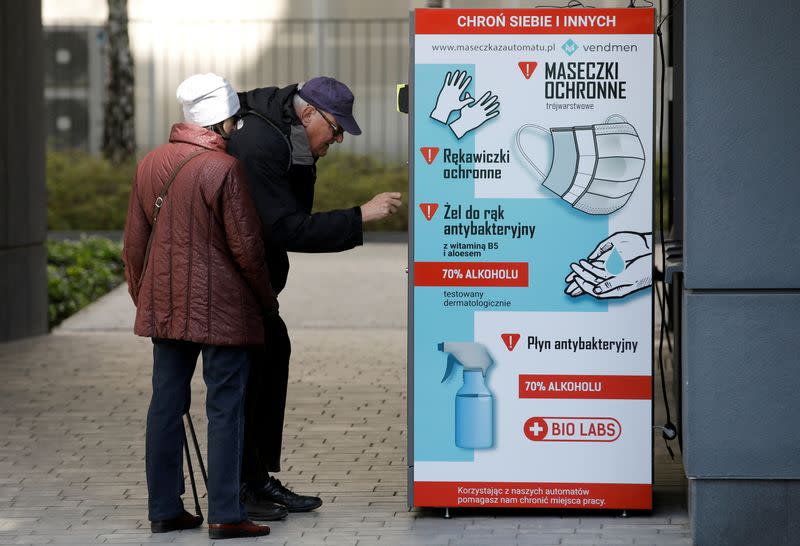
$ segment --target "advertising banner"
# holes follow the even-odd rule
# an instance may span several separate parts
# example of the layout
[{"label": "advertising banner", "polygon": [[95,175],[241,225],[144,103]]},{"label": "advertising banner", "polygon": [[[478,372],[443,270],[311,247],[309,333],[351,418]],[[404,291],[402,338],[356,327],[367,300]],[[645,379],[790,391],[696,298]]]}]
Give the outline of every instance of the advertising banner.
[{"label": "advertising banner", "polygon": [[644,509],[652,508],[652,320],[654,49],[654,9],[419,9],[412,15],[411,138],[409,165],[411,176],[409,355],[409,501],[412,506]]}]

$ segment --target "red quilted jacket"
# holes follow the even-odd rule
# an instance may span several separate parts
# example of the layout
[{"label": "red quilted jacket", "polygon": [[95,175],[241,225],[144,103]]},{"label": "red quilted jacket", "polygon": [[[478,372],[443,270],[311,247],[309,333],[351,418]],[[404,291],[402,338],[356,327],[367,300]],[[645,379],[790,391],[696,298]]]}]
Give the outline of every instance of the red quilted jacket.
[{"label": "red quilted jacket", "polygon": [[[216,133],[198,126],[181,123],[173,126],[168,143],[151,152],[139,163],[132,189],[124,235],[123,261],[130,294],[137,308],[134,332],[141,336],[191,341],[211,345],[249,345],[264,343],[263,314],[276,311],[278,304],[270,284],[259,220],[247,188],[243,168],[237,160],[225,153],[225,141]],[[154,203],[174,170],[185,158],[200,150],[206,151],[192,159],[180,170],[169,189],[159,214],[146,268],[142,271],[146,247],[152,228]]]}]

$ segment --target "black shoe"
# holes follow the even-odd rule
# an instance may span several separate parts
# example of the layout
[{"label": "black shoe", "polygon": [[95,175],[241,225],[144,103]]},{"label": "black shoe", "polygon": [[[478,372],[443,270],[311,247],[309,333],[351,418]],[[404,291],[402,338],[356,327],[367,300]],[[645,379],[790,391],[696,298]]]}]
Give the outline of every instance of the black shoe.
[{"label": "black shoe", "polygon": [[225,539],[265,536],[270,533],[270,528],[267,526],[258,525],[248,520],[236,523],[218,524],[209,524],[208,528],[209,538],[218,540]]},{"label": "black shoe", "polygon": [[288,514],[288,509],[284,506],[273,502],[263,497],[260,493],[261,489],[253,489],[248,487],[247,484],[242,484],[241,489],[240,497],[245,506],[249,518],[254,520],[269,521],[274,521],[284,519]]},{"label": "black shoe", "polygon": [[174,518],[166,520],[154,521],[151,522],[151,533],[163,533],[178,530],[183,530],[197,528],[203,523],[203,518],[200,516],[195,516],[184,510],[182,514]]},{"label": "black shoe", "polygon": [[[287,508],[289,512],[306,512],[318,508],[322,505],[322,501],[319,497],[299,495],[293,492],[281,484],[280,480],[270,477],[264,486],[258,489],[252,491],[252,496],[258,499],[259,504],[266,501],[279,504]],[[245,502],[249,515],[251,506]]]}]

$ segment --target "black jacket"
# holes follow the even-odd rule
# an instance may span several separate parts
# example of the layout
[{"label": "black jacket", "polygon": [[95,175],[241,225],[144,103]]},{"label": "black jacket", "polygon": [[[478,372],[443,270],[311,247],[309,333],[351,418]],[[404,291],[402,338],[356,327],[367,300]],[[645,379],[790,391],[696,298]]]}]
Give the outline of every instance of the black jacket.
[{"label": "black jacket", "polygon": [[243,110],[249,112],[242,119],[243,125],[231,135],[227,150],[244,164],[252,197],[261,220],[267,251],[267,262],[274,291],[279,293],[285,286],[289,268],[287,251],[304,252],[336,252],[350,249],[363,243],[363,237],[360,207],[311,214],[316,177],[316,160],[310,156],[303,126],[295,114],[292,101],[298,85],[292,85],[281,89],[275,87],[261,88],[238,94]]}]

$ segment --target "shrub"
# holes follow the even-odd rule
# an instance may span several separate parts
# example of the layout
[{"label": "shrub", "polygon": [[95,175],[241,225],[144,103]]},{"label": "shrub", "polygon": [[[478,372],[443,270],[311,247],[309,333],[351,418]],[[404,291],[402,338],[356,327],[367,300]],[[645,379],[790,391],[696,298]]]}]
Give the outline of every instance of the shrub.
[{"label": "shrub", "polygon": [[369,157],[339,153],[320,160],[318,164],[314,211],[320,211],[352,207],[363,204],[380,192],[395,191],[403,193],[403,205],[397,213],[383,220],[366,224],[364,229],[378,231],[406,231],[408,227],[408,170],[405,164],[385,165]]},{"label": "shrub", "polygon": [[122,230],[124,227],[129,195],[135,170],[135,162],[129,162],[117,167],[105,160],[78,151],[60,152],[50,151],[47,156],[48,230]]},{"label": "shrub", "polygon": [[[131,186],[135,171],[133,161],[117,167],[106,160],[75,151],[66,152],[49,151],[47,160],[48,230],[123,230]],[[369,157],[340,153],[322,159],[319,165],[315,196],[314,211],[321,211],[362,205],[377,193],[388,191],[400,191],[407,200],[407,167],[401,164],[387,165]],[[382,221],[366,224],[367,230],[402,231],[407,230],[407,204],[396,214]]]},{"label": "shrub", "polygon": [[121,257],[122,243],[96,237],[85,237],[78,241],[48,241],[48,267],[49,323],[51,328],[123,282],[124,275]]}]

